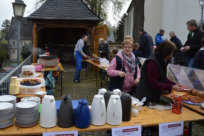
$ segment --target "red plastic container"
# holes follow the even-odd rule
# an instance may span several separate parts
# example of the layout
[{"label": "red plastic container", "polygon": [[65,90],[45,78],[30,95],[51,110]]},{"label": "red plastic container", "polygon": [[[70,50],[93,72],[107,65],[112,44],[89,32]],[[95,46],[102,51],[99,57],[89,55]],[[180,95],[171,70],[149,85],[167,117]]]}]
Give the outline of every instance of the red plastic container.
[{"label": "red plastic container", "polygon": [[177,95],[173,95],[173,105],[172,112],[178,114],[182,113],[182,108],[183,104],[182,100],[182,96]]}]

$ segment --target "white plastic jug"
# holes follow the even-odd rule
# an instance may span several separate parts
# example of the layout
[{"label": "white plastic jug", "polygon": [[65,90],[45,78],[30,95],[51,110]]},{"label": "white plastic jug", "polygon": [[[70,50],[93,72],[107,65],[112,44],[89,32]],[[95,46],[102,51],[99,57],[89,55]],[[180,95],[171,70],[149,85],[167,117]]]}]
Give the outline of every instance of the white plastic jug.
[{"label": "white plastic jug", "polygon": [[50,95],[45,95],[42,100],[42,104],[40,116],[40,126],[46,128],[48,128],[55,127],[57,123],[57,120],[56,105],[54,96]]},{"label": "white plastic jug", "polygon": [[122,122],[122,107],[120,97],[119,95],[111,95],[108,105],[107,112],[107,123],[111,125],[120,125]]},{"label": "white plastic jug", "polygon": [[103,95],[95,95],[91,106],[91,124],[99,126],[97,125],[104,125],[106,122],[106,112],[105,101]]}]

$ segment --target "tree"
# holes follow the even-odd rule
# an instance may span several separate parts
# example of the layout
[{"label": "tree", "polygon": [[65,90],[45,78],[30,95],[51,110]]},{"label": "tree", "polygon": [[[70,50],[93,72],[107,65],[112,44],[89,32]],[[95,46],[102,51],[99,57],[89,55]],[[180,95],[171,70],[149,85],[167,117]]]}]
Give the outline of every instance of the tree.
[{"label": "tree", "polygon": [[3,63],[4,61],[7,57],[7,52],[1,45],[0,47],[0,69],[2,69]]},{"label": "tree", "polygon": [[[82,0],[87,6],[89,8],[98,16],[104,19],[107,19],[107,14],[109,10],[113,10],[112,11],[116,17],[117,16],[118,16],[121,10],[124,3],[130,1],[128,0]],[[38,0],[36,4],[37,6],[35,7],[40,7],[37,5],[41,4],[47,0]]]},{"label": "tree", "polygon": [[8,41],[8,36],[10,24],[10,21],[6,19],[6,20],[3,21],[1,28],[1,40],[5,40]]},{"label": "tree", "polygon": [[124,14],[118,24],[118,26],[116,30],[116,42],[122,42],[124,38],[124,26],[126,14]]},{"label": "tree", "polygon": [[144,13],[144,8],[145,0],[134,0],[134,24],[133,33],[134,41],[139,42],[139,33],[138,33],[140,28],[144,28],[144,18],[145,20]]}]

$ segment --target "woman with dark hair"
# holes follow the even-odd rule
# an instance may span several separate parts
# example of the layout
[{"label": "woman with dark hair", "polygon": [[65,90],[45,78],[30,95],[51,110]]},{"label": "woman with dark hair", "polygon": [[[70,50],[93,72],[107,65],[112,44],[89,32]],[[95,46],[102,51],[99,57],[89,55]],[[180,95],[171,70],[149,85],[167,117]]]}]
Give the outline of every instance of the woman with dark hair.
[{"label": "woman with dark hair", "polygon": [[138,85],[136,89],[136,92],[135,97],[141,100],[144,96],[147,99],[145,103],[146,104],[150,102],[159,102],[161,94],[164,93],[170,93],[172,89],[174,89],[179,91],[183,90],[181,89],[181,85],[175,83],[167,78],[167,66],[171,59],[173,55],[176,50],[176,46],[175,44],[167,40],[158,45],[155,51],[144,63],[141,69],[141,77]]}]

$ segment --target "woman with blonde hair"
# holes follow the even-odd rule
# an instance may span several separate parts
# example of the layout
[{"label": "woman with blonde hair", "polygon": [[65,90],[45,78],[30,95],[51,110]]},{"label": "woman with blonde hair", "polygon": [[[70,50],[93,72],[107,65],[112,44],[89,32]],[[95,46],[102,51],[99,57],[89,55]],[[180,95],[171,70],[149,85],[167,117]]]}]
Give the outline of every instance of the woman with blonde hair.
[{"label": "woman with blonde hair", "polygon": [[107,71],[107,73],[110,77],[110,81],[108,87],[109,90],[118,89],[119,89],[123,92],[130,93],[131,95],[134,88],[138,84],[140,77],[140,70],[138,66],[136,61],[135,56],[132,52],[133,48],[133,40],[132,40],[128,38],[127,40],[126,38],[122,44],[122,49],[118,51],[118,52],[114,58],[113,58]]}]

